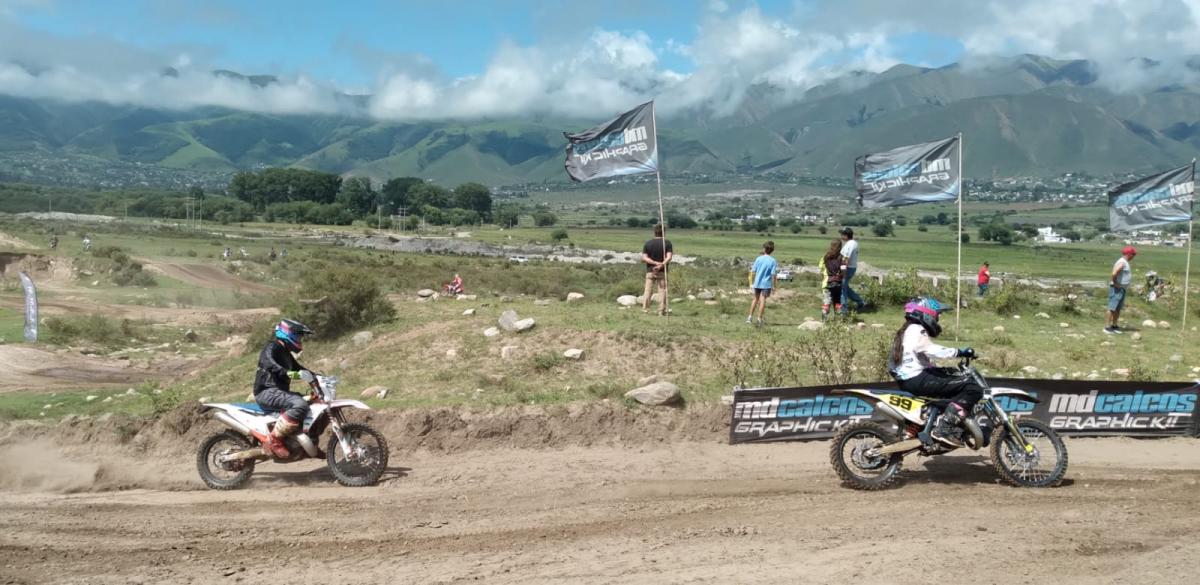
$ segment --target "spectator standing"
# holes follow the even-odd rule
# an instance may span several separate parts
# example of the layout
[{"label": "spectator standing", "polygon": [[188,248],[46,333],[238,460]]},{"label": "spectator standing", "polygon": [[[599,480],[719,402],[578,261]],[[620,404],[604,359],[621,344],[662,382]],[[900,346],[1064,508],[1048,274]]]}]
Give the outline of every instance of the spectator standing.
[{"label": "spectator standing", "polygon": [[831,309],[835,313],[840,311],[842,300],[842,285],[845,268],[844,258],[841,254],[843,242],[839,239],[833,239],[830,243],[829,247],[822,259],[820,268],[822,276],[822,319],[827,320]]},{"label": "spectator standing", "polygon": [[1125,301],[1127,289],[1132,279],[1130,262],[1138,252],[1131,246],[1126,246],[1122,252],[1122,256],[1114,263],[1110,278],[1108,309],[1106,315],[1106,325],[1103,331],[1108,334],[1119,334],[1124,333],[1118,325],[1120,313]]},{"label": "spectator standing", "polygon": [[840,254],[844,258],[845,268],[842,280],[841,311],[843,316],[847,316],[849,312],[850,301],[854,301],[856,310],[861,311],[865,304],[863,300],[851,287],[852,280],[857,271],[859,244],[854,238],[854,231],[848,227],[844,227],[839,231],[843,243]]},{"label": "spectator standing", "polygon": [[979,270],[977,279],[978,291],[978,296],[984,297],[989,287],[990,279],[990,268],[988,262],[984,262]]},{"label": "spectator standing", "polygon": [[772,255],[774,248],[774,241],[766,241],[763,246],[763,254],[756,259],[753,265],[752,289],[753,297],[750,313],[745,322],[752,324],[756,308],[758,312],[757,325],[762,326],[764,322],[765,303],[772,292],[777,282],[778,264]]},{"label": "spectator standing", "polygon": [[654,238],[644,243],[642,261],[646,266],[646,270],[643,305],[643,312],[648,312],[653,290],[657,289],[660,296],[660,303],[659,314],[665,316],[668,310],[667,291],[667,275],[668,267],[673,257],[673,248],[671,242],[663,237],[663,224],[656,224],[654,228]]}]

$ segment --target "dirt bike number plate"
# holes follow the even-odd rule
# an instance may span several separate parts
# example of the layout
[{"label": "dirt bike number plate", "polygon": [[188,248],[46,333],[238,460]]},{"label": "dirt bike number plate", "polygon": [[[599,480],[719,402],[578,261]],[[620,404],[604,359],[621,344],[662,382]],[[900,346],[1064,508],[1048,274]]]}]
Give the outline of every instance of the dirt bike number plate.
[{"label": "dirt bike number plate", "polygon": [[887,396],[887,403],[892,406],[898,409],[914,415],[919,415],[925,402],[919,399],[898,395],[892,394]]}]

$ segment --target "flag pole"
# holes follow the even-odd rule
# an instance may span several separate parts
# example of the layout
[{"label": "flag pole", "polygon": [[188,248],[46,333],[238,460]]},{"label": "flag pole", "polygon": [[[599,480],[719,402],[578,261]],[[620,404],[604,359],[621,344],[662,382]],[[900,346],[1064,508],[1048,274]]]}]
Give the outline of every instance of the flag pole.
[{"label": "flag pole", "polygon": [[[1194,223],[1193,212],[1189,209],[1189,222],[1185,268],[1185,277],[1183,289],[1183,314],[1181,320],[1181,336],[1186,330],[1186,323],[1188,306],[1189,288],[1190,264],[1193,245]],[[1195,169],[1196,159],[1193,157],[1192,165],[1193,200],[1194,198]]]},{"label": "flag pole", "polygon": [[[666,231],[666,225],[662,193],[661,180],[658,161],[656,159],[655,172],[657,192],[657,198],[659,210],[659,225],[662,226],[662,251],[665,261],[667,252],[666,247],[667,238]],[[661,304],[664,309],[663,316],[669,319],[669,280],[668,276],[669,268],[669,264],[664,264],[663,275],[664,282],[663,289],[663,298]],[[651,110],[652,116],[652,122],[655,134],[656,158],[657,156],[657,134],[656,107],[652,106]]]},{"label": "flag pole", "polygon": [[962,165],[963,135],[959,131],[958,136],[958,207],[957,252],[956,283],[955,337],[955,341],[959,341],[960,329],[960,315],[962,308],[961,286],[962,278],[962,255],[963,205],[963,195],[962,180],[964,172]]}]

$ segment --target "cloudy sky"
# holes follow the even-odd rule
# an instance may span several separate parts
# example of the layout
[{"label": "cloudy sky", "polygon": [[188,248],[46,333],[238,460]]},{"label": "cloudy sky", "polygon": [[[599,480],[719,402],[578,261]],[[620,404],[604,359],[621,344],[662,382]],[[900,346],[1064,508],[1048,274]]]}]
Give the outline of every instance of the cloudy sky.
[{"label": "cloudy sky", "polygon": [[[377,118],[404,119],[542,114],[602,117],[652,97],[666,110],[732,111],[752,84],[770,83],[794,95],[851,70],[881,71],[900,62],[931,66],[1025,53],[1096,60],[1103,83],[1117,90],[1134,89],[1186,71],[1172,66],[1200,53],[1200,0],[818,0],[704,1],[414,0],[333,2],[314,0],[205,1],[168,0],[0,0],[0,93],[41,99],[90,100],[173,108],[215,105],[272,113],[343,112],[358,106]],[[215,69],[280,76],[280,82],[264,87],[210,74]],[[1149,80],[1130,61],[1148,57],[1168,64]],[[337,97],[338,93],[370,94],[365,107]]]}]

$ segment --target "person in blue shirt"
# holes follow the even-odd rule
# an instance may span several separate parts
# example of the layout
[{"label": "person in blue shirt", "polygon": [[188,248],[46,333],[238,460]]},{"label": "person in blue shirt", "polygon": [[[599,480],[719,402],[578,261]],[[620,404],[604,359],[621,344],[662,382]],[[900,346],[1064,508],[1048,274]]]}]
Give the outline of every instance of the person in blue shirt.
[{"label": "person in blue shirt", "polygon": [[778,269],[777,261],[771,256],[774,249],[774,241],[767,241],[763,246],[763,254],[755,260],[752,270],[753,275],[751,284],[754,296],[749,314],[746,323],[754,323],[754,315],[757,308],[758,314],[757,325],[762,326],[764,322],[765,303],[776,284]]}]

